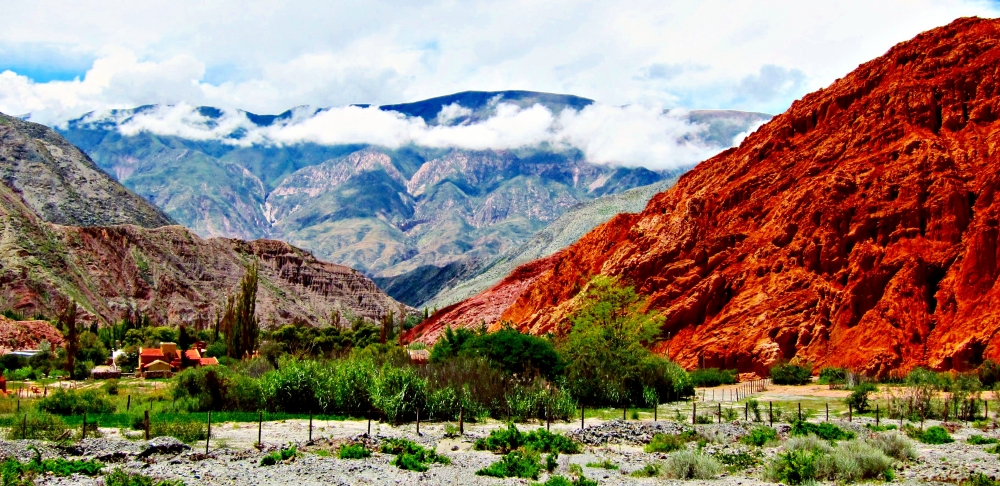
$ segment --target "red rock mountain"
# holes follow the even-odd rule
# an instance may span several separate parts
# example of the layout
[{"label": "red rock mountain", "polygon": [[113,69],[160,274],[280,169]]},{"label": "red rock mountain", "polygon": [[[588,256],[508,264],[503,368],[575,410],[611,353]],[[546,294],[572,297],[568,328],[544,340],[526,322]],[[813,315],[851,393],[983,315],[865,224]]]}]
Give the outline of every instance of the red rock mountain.
[{"label": "red rock mountain", "polygon": [[408,335],[409,339],[433,340],[445,324],[473,326],[507,319],[536,334],[560,329],[592,274],[616,275],[648,296],[648,307],[664,314],[663,339],[656,347],[689,368],[701,364],[761,372],[779,360],[804,360],[820,366],[837,365],[877,374],[924,364],[937,369],[969,369],[987,358],[1000,359],[1000,246],[1000,21],[964,18],[900,44],[824,89],[807,95],[734,148],[700,164],[671,189],[656,196],[641,214],[621,214],[556,255],[524,266],[489,291],[443,310]]}]

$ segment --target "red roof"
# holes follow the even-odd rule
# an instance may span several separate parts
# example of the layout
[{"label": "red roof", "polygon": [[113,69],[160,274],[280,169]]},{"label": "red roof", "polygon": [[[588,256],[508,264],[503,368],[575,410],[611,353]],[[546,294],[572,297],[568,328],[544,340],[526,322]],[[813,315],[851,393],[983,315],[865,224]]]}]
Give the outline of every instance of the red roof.
[{"label": "red roof", "polygon": [[141,356],[148,357],[160,357],[164,356],[163,352],[158,348],[143,348],[141,351]]},{"label": "red roof", "polygon": [[217,365],[219,364],[218,360],[214,357],[211,357],[207,358],[201,358],[200,361],[200,365],[202,366],[213,365]]},{"label": "red roof", "polygon": [[201,356],[197,349],[190,349],[186,351],[185,352],[185,359],[192,360],[197,360],[201,359]]}]

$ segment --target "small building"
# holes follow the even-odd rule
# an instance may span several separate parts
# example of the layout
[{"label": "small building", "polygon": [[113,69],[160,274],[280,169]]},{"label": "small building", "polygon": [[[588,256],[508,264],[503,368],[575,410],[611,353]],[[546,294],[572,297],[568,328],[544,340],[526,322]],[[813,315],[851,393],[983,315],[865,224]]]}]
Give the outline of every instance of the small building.
[{"label": "small building", "polygon": [[409,358],[412,363],[425,364],[429,362],[430,356],[430,351],[426,349],[420,349],[418,350],[408,350]]},{"label": "small building", "polygon": [[117,379],[121,378],[121,371],[117,367],[111,366],[95,366],[91,371],[91,376],[95,379]]},{"label": "small building", "polygon": [[[217,358],[204,358],[205,344],[200,342],[195,344],[191,349],[181,352],[175,343],[164,342],[157,348],[139,348],[139,364],[137,372],[142,376],[147,378],[160,377],[165,373],[168,377],[171,373],[194,367],[214,365],[219,365]],[[152,367],[156,363],[156,368]]]}]

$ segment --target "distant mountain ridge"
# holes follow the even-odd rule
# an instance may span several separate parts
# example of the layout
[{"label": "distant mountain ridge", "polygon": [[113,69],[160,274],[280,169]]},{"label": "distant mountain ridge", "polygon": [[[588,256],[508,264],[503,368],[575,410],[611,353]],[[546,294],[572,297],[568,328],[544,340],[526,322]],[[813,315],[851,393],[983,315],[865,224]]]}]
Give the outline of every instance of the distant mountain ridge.
[{"label": "distant mountain ridge", "polygon": [[78,301],[85,321],[114,322],[129,313],[141,312],[160,324],[208,326],[224,302],[225,296],[236,288],[247,264],[255,260],[261,265],[257,307],[258,315],[266,328],[293,323],[327,325],[335,313],[345,319],[360,318],[378,322],[390,314],[399,317],[416,311],[386,296],[372,281],[351,268],[320,261],[307,252],[283,242],[269,240],[245,241],[221,238],[202,239],[185,228],[173,224],[167,216],[105,174],[78,150],[51,129],[0,114],[0,169],[5,176],[0,181],[0,310],[13,309],[25,315],[40,313],[51,317],[62,311],[70,300]]},{"label": "distant mountain ridge", "polygon": [[[115,175],[120,182],[165,210],[171,217],[203,236],[280,239],[314,252],[317,256],[356,268],[373,277],[388,278],[405,275],[420,269],[471,268],[519,246],[571,207],[595,198],[662,181],[687,169],[659,172],[639,167],[621,167],[589,163],[579,150],[544,146],[505,150],[474,150],[406,145],[394,149],[369,144],[331,145],[312,143],[261,145],[234,143],[242,134],[234,131],[230,138],[199,140],[140,131],[126,136],[118,128],[137,115],[158,109],[147,106],[97,116],[92,114],[68,123],[60,132],[83,149],[106,171]],[[418,102],[381,106],[385,110],[423,119],[428,125],[462,125],[490,118],[501,101],[524,108],[538,104],[555,113],[586,108],[594,101],[574,96],[522,91],[465,92]],[[706,125],[699,141],[722,150],[730,145],[734,137],[762,123],[769,115],[742,112],[698,111],[687,114],[690,121]],[[319,110],[301,107],[276,115],[242,114],[259,127],[315,115]],[[196,109],[209,128],[225,121],[223,111],[205,106]],[[456,109],[447,117],[438,116],[449,106]],[[408,295],[401,287],[394,295]]]}]

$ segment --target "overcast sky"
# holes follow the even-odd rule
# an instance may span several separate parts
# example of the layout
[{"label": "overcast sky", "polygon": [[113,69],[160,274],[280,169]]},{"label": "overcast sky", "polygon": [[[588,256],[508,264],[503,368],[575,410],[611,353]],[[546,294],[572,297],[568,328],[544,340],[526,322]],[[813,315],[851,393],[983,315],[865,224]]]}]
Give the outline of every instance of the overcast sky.
[{"label": "overcast sky", "polygon": [[778,113],[807,92],[826,85],[899,42],[962,16],[997,16],[997,5],[982,1],[901,0],[897,1],[627,1],[581,2],[503,0],[338,2],[328,1],[167,0],[0,1],[0,111],[15,115],[32,112],[34,120],[52,123],[93,110],[157,103],[182,103],[244,109],[259,113],[277,113],[297,105],[338,106],[353,103],[395,104],[466,90],[522,89],[575,94],[613,105],[740,109]]}]

